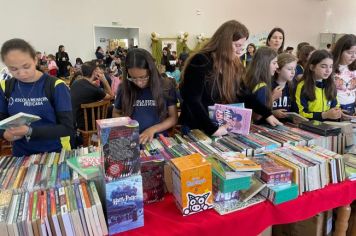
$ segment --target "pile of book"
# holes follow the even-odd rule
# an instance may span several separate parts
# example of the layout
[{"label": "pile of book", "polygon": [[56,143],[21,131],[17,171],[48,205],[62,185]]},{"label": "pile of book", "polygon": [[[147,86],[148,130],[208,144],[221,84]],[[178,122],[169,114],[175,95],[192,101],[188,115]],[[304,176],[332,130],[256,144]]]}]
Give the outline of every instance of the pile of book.
[{"label": "pile of book", "polygon": [[345,169],[347,179],[352,180],[352,181],[356,180],[356,155],[353,153],[349,153],[344,155]]},{"label": "pile of book", "polygon": [[24,191],[18,192],[10,190],[4,190],[0,192],[0,225],[1,235],[82,235],[107,235],[108,231],[102,207],[96,187],[93,181],[88,183],[83,182],[79,184],[69,185],[64,187],[45,189],[47,190],[36,190],[32,192]]},{"label": "pile of book", "polygon": [[104,186],[105,205],[108,229],[110,235],[111,235],[144,226],[143,201],[143,196],[142,177],[140,174],[140,159],[139,136],[139,129],[138,122],[127,117],[121,117],[112,119],[96,120],[97,123],[101,157],[103,166],[102,167],[104,177],[103,188]]}]

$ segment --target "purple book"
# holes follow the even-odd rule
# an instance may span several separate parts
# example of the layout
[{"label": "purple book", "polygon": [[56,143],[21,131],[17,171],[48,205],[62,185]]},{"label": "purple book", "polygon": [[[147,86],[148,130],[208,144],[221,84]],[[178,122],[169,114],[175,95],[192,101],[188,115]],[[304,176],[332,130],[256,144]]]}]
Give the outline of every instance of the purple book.
[{"label": "purple book", "polygon": [[232,105],[227,105],[215,104],[215,111],[213,119],[219,126],[226,125],[229,132],[241,134],[245,135],[249,134],[250,126],[251,122],[252,110],[250,109],[243,108]]}]

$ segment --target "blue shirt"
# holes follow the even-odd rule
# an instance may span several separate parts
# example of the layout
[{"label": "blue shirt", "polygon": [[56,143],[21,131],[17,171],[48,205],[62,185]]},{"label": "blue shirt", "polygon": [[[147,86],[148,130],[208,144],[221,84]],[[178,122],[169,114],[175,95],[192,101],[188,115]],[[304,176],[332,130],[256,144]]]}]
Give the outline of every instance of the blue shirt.
[{"label": "blue shirt", "polygon": [[[56,112],[64,112],[72,110],[70,95],[69,90],[64,83],[60,83],[55,87],[54,102],[54,107],[52,107],[51,103],[46,96],[44,86],[45,79],[50,76],[47,74],[43,74],[38,81],[31,83],[24,83],[16,79],[16,81],[8,102],[7,102],[3,91],[0,88],[0,112],[11,116],[21,112],[27,113],[40,116],[41,120],[32,123],[31,126],[33,127],[55,125],[56,124]],[[15,141],[13,145],[13,155],[18,156],[29,155],[37,153],[60,151],[62,147],[59,136],[58,139],[48,140],[30,139],[29,143],[25,138]]]},{"label": "blue shirt", "polygon": [[[274,101],[273,102],[273,110],[282,109],[286,109],[284,110],[289,111],[291,110],[291,106],[290,89],[288,83],[286,83],[282,91],[282,96]],[[276,81],[272,81],[272,91],[279,85]]]},{"label": "blue shirt", "polygon": [[[142,132],[148,128],[161,122],[158,111],[156,106],[156,102],[153,97],[151,91],[149,87],[143,89],[142,88],[138,94],[137,99],[134,105],[133,114],[132,112],[131,118],[139,122],[139,132]],[[167,109],[168,107],[176,104],[177,100],[174,88],[172,88],[168,93],[169,98],[166,98],[165,101]],[[122,93],[120,87],[115,101],[115,108],[121,111],[122,107]]]}]

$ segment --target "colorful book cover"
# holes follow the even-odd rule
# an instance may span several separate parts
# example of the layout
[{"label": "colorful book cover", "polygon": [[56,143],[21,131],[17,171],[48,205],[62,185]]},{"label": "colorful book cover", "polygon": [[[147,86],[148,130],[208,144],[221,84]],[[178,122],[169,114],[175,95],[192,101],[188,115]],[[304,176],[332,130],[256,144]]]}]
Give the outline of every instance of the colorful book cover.
[{"label": "colorful book cover", "polygon": [[226,125],[229,132],[242,134],[246,135],[249,134],[250,126],[251,122],[252,110],[231,105],[227,105],[215,104],[215,110],[213,122],[216,122],[219,126]]},{"label": "colorful book cover", "polygon": [[224,162],[231,168],[235,171],[256,171],[261,170],[261,165],[255,162],[248,158],[244,155],[239,153],[236,153],[233,155],[221,157],[221,160]]},{"label": "colorful book cover", "polygon": [[17,113],[17,114],[0,121],[0,129],[8,129],[12,127],[17,127],[23,125],[28,125],[32,123],[41,119],[42,118],[38,116],[21,112]]},{"label": "colorful book cover", "polygon": [[106,198],[107,220],[109,231],[109,235],[111,235],[129,230],[140,227],[144,226],[143,203],[143,199],[142,178],[140,175],[136,175],[125,178],[120,179],[106,184]]},{"label": "colorful book cover", "polygon": [[144,161],[146,162],[141,162],[141,173],[143,181],[143,200],[145,204],[159,201],[163,200],[165,192],[164,189],[164,161]]},{"label": "colorful book cover", "polygon": [[140,157],[139,140],[139,127],[138,122],[127,117],[122,117],[120,118],[116,118],[101,120],[97,120],[98,130],[102,154],[101,156],[104,158],[104,170],[107,180],[109,181],[124,177],[127,177],[131,175],[138,174],[140,170],[140,162],[139,155]]}]

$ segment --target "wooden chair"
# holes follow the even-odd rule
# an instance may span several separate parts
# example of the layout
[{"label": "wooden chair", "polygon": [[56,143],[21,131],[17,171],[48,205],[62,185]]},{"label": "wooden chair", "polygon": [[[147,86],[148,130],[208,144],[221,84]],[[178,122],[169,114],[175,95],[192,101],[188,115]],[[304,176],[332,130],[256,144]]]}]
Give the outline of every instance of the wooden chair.
[{"label": "wooden chair", "polygon": [[[82,134],[83,140],[83,146],[87,146],[91,145],[92,141],[92,136],[93,134],[97,134],[97,131],[96,120],[102,119],[106,119],[107,115],[108,107],[111,105],[109,100],[102,100],[102,101],[84,104],[81,104],[81,109],[83,109],[84,115],[84,121],[85,123],[84,130],[78,129],[78,131]],[[89,114],[91,115],[91,119],[89,122],[88,118]],[[91,124],[91,129],[89,129],[89,124]]]}]

